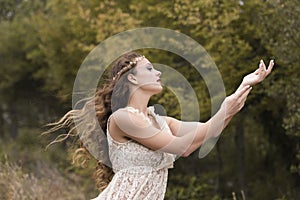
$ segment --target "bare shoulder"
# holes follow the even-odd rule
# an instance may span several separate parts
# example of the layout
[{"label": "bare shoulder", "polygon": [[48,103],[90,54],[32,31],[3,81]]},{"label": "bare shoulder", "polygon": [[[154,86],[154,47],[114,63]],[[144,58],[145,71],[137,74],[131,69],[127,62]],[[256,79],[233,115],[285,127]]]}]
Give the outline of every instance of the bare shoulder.
[{"label": "bare shoulder", "polygon": [[[121,130],[117,124],[120,123],[126,123],[126,117],[125,119],[124,117],[124,121],[122,115],[123,116],[124,115],[123,111],[117,110],[119,111],[116,111],[111,115],[109,120],[108,127],[107,126],[110,136],[116,141],[122,143],[124,143],[130,140],[130,138],[126,137],[126,136]],[[118,120],[123,120],[123,121],[121,122]]]},{"label": "bare shoulder", "polygon": [[111,118],[112,118],[113,123],[115,123],[119,128],[123,129],[127,127],[138,128],[145,128],[149,126],[149,121],[145,120],[145,117],[140,113],[130,108],[123,108],[119,109],[113,113]]},{"label": "bare shoulder", "polygon": [[161,149],[171,143],[174,138],[173,135],[171,135],[164,130],[159,129],[154,126],[146,120],[141,117],[139,113],[131,112],[126,109],[120,109],[113,113],[111,119],[110,127],[109,128],[110,132],[114,132],[113,135],[116,134],[116,136],[125,139],[131,139],[151,149],[156,150]]},{"label": "bare shoulder", "polygon": [[165,119],[168,125],[170,125],[170,124],[179,122],[180,121],[175,118],[167,116],[165,116]]},{"label": "bare shoulder", "polygon": [[174,130],[178,125],[179,127],[179,125],[181,121],[177,120],[178,119],[171,117],[167,116],[166,115],[165,120],[171,130]]},{"label": "bare shoulder", "polygon": [[150,126],[149,122],[144,119],[143,118],[139,113],[134,112],[129,109],[125,108],[120,108],[122,109],[119,109],[113,113],[110,119],[109,128],[108,126],[109,130],[111,136],[118,141],[122,140],[123,141],[130,139],[128,138],[140,137],[144,134],[146,134],[146,128]]}]

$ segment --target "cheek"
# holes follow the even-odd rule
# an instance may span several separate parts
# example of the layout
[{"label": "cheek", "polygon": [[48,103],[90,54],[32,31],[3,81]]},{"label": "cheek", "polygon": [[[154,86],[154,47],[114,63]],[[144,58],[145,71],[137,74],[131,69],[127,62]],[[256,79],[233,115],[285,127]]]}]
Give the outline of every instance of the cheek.
[{"label": "cheek", "polygon": [[149,79],[144,79],[141,83],[140,85],[146,87],[155,87],[160,86],[160,83],[156,81],[158,80]]},{"label": "cheek", "polygon": [[156,78],[152,75],[145,75],[147,74],[140,76],[139,78],[139,82],[142,83],[151,83],[155,82],[157,78]]}]

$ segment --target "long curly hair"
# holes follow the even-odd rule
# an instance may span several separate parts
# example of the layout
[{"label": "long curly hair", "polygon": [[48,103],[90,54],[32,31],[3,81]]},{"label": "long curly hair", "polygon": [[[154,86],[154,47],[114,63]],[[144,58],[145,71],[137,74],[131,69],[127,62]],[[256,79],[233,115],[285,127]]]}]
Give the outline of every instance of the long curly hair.
[{"label": "long curly hair", "polygon": [[[113,66],[111,72],[111,77],[102,87],[98,88],[94,96],[87,98],[82,108],[80,109],[73,109],[67,112],[61,119],[56,122],[48,124],[51,128],[43,133],[44,134],[52,133],[62,129],[68,130],[67,133],[58,135],[48,146],[58,142],[62,142],[70,137],[74,136],[78,139],[76,141],[79,147],[73,153],[72,164],[79,164],[84,167],[87,161],[91,159],[92,155],[85,146],[81,138],[88,138],[97,131],[97,124],[100,125],[106,136],[107,124],[108,118],[112,113],[120,108],[126,107],[128,103],[130,93],[129,86],[129,82],[126,74],[130,73],[135,74],[136,72],[135,68],[136,64],[134,61],[135,58],[141,57],[141,55],[135,52],[129,52],[120,57]],[[105,189],[111,180],[114,174],[112,168],[104,164],[99,160],[93,177],[95,178],[96,186],[101,192]],[[81,124],[86,124],[86,120],[92,113],[94,113],[92,119],[89,118],[89,125],[84,125],[85,129],[80,128]]]}]

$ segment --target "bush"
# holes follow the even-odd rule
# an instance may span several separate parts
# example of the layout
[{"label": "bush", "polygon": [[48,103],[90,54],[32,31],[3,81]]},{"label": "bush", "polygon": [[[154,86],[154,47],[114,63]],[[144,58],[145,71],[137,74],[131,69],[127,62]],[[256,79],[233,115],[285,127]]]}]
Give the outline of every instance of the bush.
[{"label": "bush", "polygon": [[20,166],[15,163],[10,163],[7,161],[0,163],[0,199],[11,200],[36,200],[51,199],[76,200],[85,199],[83,194],[81,193],[79,189],[74,186],[70,180],[62,176],[57,170],[47,167],[47,165],[40,164],[39,168],[40,170],[38,176],[32,173],[24,173],[21,166]]}]

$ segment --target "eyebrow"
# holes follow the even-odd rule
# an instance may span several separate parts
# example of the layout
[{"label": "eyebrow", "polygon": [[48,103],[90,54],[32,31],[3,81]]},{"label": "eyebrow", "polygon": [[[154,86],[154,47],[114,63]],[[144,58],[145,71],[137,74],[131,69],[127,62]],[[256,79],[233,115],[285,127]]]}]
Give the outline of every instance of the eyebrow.
[{"label": "eyebrow", "polygon": [[148,64],[145,64],[145,67],[151,66],[152,67],[154,66],[150,63],[146,63]]}]

